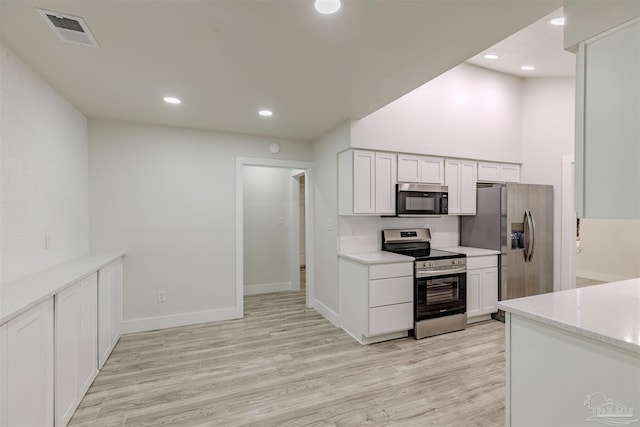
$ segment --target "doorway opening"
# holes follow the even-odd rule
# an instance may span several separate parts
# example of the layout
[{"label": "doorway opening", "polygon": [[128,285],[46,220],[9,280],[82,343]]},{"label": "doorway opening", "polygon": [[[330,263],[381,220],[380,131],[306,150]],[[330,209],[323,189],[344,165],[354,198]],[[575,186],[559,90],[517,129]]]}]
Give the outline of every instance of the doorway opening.
[{"label": "doorway opening", "polygon": [[239,158],[237,162],[236,179],[236,317],[240,318],[244,316],[244,296],[284,291],[305,291],[305,300],[307,307],[313,307],[313,283],[312,278],[313,264],[311,255],[313,242],[311,197],[308,196],[312,180],[310,163],[302,162]]}]

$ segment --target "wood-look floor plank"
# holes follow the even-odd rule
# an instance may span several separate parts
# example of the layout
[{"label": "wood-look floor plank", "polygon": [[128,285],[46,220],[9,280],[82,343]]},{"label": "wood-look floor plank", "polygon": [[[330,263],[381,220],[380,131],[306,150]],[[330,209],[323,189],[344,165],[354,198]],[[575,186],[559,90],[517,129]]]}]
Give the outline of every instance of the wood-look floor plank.
[{"label": "wood-look floor plank", "polygon": [[360,345],[313,310],[305,307],[305,294],[301,291],[249,296],[245,298],[245,319],[190,326],[123,336],[71,420],[70,426],[362,426],[370,425],[443,426],[500,426],[504,424],[504,324],[492,321],[478,323],[465,330],[419,340],[407,338],[366,346]]}]

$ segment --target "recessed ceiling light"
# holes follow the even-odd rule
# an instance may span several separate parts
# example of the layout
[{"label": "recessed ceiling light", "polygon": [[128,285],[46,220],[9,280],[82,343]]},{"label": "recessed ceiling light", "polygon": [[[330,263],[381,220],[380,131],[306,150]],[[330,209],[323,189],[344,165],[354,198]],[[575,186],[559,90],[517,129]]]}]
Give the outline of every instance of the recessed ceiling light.
[{"label": "recessed ceiling light", "polygon": [[485,57],[483,58],[493,60],[495,59],[499,59],[500,57],[499,55],[493,54],[487,54],[483,56]]},{"label": "recessed ceiling light", "polygon": [[317,11],[322,14],[333,14],[337,12],[341,7],[341,0],[314,0],[314,6]]},{"label": "recessed ceiling light", "polygon": [[269,117],[273,115],[273,112],[269,110],[261,110],[257,113],[260,115],[265,117]]},{"label": "recessed ceiling light", "polygon": [[525,66],[521,66],[521,70],[527,71],[531,71],[535,70],[535,67],[530,65],[523,65]]},{"label": "recessed ceiling light", "polygon": [[165,102],[171,104],[181,104],[181,100],[179,98],[167,96],[163,98]]},{"label": "recessed ceiling light", "polygon": [[564,26],[565,24],[565,18],[563,17],[557,17],[549,20],[549,24],[556,26]]}]

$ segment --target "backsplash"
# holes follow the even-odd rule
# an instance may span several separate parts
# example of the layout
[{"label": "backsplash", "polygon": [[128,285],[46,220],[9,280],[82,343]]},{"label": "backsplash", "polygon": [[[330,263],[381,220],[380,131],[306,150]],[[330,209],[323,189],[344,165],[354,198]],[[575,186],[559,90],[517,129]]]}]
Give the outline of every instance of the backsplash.
[{"label": "backsplash", "polygon": [[433,248],[441,248],[459,245],[459,223],[458,216],[448,216],[436,218],[394,218],[353,216],[340,216],[338,229],[339,245],[339,252],[348,253],[380,250],[382,244],[381,239],[381,230],[385,229],[416,228],[430,228],[432,238],[431,243]]}]

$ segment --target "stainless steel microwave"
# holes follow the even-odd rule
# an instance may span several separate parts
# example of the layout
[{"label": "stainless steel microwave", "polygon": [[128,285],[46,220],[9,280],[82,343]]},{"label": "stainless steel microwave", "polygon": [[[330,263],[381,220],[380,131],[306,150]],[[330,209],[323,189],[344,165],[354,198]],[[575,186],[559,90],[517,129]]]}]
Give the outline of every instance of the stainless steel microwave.
[{"label": "stainless steel microwave", "polygon": [[417,184],[401,183],[397,184],[396,205],[396,216],[401,217],[428,217],[448,215],[448,187],[439,185]]}]

